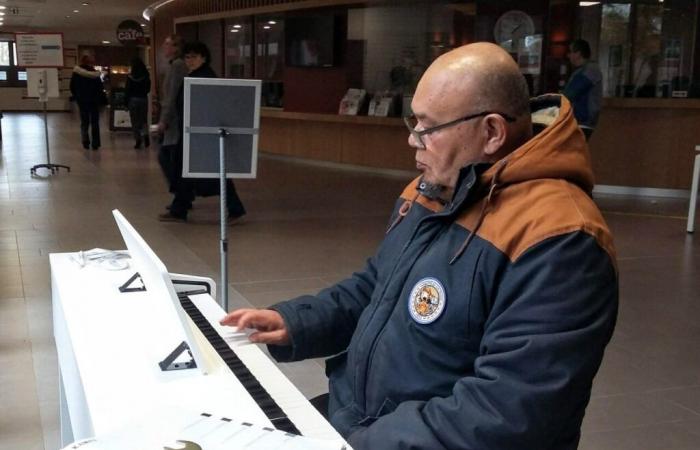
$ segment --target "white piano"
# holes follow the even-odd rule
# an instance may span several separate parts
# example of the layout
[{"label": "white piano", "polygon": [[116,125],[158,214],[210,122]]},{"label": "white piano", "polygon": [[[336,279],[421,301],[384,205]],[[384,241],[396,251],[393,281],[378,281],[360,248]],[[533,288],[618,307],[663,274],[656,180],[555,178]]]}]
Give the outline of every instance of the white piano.
[{"label": "white piano", "polygon": [[[171,274],[176,290],[191,292],[178,298],[184,307],[176,312],[169,299],[161,298],[164,293],[148,289],[149,281],[144,277],[145,291],[120,292],[120,288],[134,271],[133,267],[123,270],[110,270],[109,264],[84,264],[81,253],[50,254],[54,331],[60,370],[60,412],[62,445],[94,436],[107,436],[133,429],[135,434],[157,430],[175,432],[195,413],[204,413],[235,422],[248,423],[301,435],[310,439],[327,440],[329,449],[349,448],[343,439],[282,373],[260,348],[248,342],[245,335],[217,323],[225,313],[214,300],[214,282],[207,278]],[[192,353],[198,353],[199,367],[164,371],[158,364],[185,367],[191,358],[185,350],[176,361],[164,361],[180,342],[193,343]],[[183,331],[182,319],[192,327]]]}]

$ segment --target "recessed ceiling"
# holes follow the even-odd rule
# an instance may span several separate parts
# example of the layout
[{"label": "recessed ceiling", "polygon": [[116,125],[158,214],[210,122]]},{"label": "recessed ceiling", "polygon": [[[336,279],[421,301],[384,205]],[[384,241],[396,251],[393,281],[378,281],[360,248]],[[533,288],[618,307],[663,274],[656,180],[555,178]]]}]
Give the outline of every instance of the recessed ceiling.
[{"label": "recessed ceiling", "polygon": [[123,20],[132,19],[147,26],[143,28],[148,34],[149,28],[148,23],[142,16],[143,10],[154,2],[152,0],[0,0],[0,5],[5,6],[4,24],[0,26],[0,32],[6,31],[39,30],[62,32],[75,36],[84,31],[88,35],[92,35],[109,33],[114,34],[118,25]]}]

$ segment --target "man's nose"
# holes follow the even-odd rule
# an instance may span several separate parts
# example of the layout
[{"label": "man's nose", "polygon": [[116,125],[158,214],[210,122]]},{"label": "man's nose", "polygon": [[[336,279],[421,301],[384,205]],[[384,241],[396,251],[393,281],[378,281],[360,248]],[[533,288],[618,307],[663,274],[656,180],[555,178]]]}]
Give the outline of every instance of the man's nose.
[{"label": "man's nose", "polygon": [[422,143],[421,140],[417,139],[415,135],[413,133],[409,133],[408,141],[408,145],[413,148],[420,149],[425,149],[425,147]]}]

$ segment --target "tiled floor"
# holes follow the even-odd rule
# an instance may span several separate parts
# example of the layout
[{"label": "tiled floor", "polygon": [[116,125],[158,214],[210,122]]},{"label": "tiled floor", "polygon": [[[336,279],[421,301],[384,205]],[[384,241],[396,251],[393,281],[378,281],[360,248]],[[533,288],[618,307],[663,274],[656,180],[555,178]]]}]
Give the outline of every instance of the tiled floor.
[{"label": "tiled floor", "polygon": [[[50,114],[51,162],[71,165],[71,172],[30,177],[29,167],[45,161],[43,126],[40,115],[6,113],[2,123],[3,137],[0,164],[0,450],[58,449],[57,364],[52,333],[48,253],[95,248],[124,248],[110,211],[118,207],[152,246],[171,271],[218,277],[218,198],[197,200],[188,224],[165,224],[154,220],[170,200],[156,162],[156,149],[135,151],[128,133],[109,133],[103,125],[103,148],[96,152],[80,149],[75,117],[63,113]],[[700,241],[685,232],[685,201],[641,200],[596,196],[614,233],[618,250],[621,285],[621,307],[617,329],[596,382],[585,420],[581,450],[697,450],[700,446]],[[236,182],[249,213],[242,225],[230,228],[231,307],[251,304],[262,307],[291,296],[317,291],[360,267],[382,237],[389,210],[407,179],[326,168],[263,156],[257,180]],[[312,361],[282,368],[308,397],[322,392],[324,382],[320,363]]]}]

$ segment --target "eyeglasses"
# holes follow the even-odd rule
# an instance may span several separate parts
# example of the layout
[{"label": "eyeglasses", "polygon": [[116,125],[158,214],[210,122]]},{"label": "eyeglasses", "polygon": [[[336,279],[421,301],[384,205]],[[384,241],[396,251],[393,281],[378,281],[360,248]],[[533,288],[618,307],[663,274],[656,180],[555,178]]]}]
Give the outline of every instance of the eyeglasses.
[{"label": "eyeglasses", "polygon": [[431,134],[442,129],[447,128],[472,119],[489,115],[490,114],[496,114],[501,116],[508,122],[513,122],[517,119],[507,114],[494,111],[485,111],[470,115],[442,124],[420,130],[415,130],[418,124],[418,120],[414,115],[402,118],[410,133],[420,145],[422,149],[427,147],[423,141],[423,136]]}]

